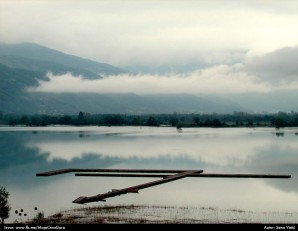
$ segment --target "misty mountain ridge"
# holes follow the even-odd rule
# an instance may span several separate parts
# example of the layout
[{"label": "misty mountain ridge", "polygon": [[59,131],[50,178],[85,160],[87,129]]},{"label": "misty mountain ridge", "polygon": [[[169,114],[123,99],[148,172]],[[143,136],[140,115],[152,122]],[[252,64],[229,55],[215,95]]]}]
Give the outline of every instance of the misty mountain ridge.
[{"label": "misty mountain ridge", "polygon": [[75,114],[81,111],[93,113],[124,113],[128,114],[169,113],[233,113],[233,111],[260,112],[268,112],[298,110],[297,104],[295,100],[298,96],[297,91],[289,92],[286,98],[282,97],[286,94],[281,94],[275,98],[270,96],[270,94],[265,95],[261,94],[247,95],[242,94],[220,95],[165,94],[139,95],[131,93],[123,94],[77,93],[56,93],[28,92],[24,90],[30,87],[34,87],[38,86],[40,80],[48,81],[47,73],[50,72],[56,75],[71,73],[75,76],[80,75],[87,79],[101,79],[100,73],[106,76],[124,74],[130,73],[128,71],[111,65],[90,60],[67,54],[35,44],[25,43],[26,44],[0,45],[0,111],[6,113],[37,114]]},{"label": "misty mountain ridge", "polygon": [[12,68],[17,68],[27,70],[37,71],[41,71],[45,73],[50,71],[54,74],[61,74],[66,72],[70,72],[76,75],[82,75],[87,78],[93,79],[99,77],[99,74],[111,75],[115,75],[127,72],[126,70],[104,63],[95,62],[95,61],[63,53],[59,51],[31,43],[23,43],[21,44],[10,44],[0,45],[0,63]]}]

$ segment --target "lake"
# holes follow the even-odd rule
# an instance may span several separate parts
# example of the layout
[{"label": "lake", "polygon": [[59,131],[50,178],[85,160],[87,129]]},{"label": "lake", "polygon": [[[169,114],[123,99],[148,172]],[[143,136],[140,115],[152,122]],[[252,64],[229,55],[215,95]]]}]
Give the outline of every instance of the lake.
[{"label": "lake", "polygon": [[[35,173],[65,168],[110,168],[175,169],[202,169],[206,173],[244,173],[267,174],[292,174],[292,179],[253,179],[219,178],[187,178],[143,190],[138,194],[129,194],[107,199],[107,204],[133,204],[150,205],[215,207],[221,209],[239,209],[253,211],[265,211],[298,212],[298,128],[286,128],[277,130],[273,128],[183,128],[181,132],[172,127],[97,127],[93,126],[79,127],[56,126],[54,127],[0,127],[0,185],[5,187],[10,193],[9,201],[12,208],[9,222],[25,220],[34,217],[37,212],[35,206],[47,216],[64,209],[86,206],[73,204],[73,200],[80,196],[90,196],[155,180],[157,178],[118,178],[96,177],[77,177],[72,173],[47,177],[36,177]],[[22,209],[29,215],[19,217],[14,211]]]}]

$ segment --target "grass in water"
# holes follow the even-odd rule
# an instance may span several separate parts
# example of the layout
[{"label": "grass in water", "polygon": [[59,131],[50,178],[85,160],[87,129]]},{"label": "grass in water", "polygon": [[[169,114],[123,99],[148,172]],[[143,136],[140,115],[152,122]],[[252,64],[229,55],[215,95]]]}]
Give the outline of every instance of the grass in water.
[{"label": "grass in water", "polygon": [[43,212],[38,213],[35,218],[26,222],[32,224],[40,223],[47,224],[111,224],[116,223],[139,224],[159,223],[168,224],[199,223],[277,223],[295,223],[298,219],[298,213],[284,212],[254,212],[235,208],[229,209],[221,209],[214,207],[196,207],[184,206],[180,207],[170,206],[162,206],[132,205],[119,205],[115,206],[109,205],[75,208],[70,210],[61,211],[45,218]]}]

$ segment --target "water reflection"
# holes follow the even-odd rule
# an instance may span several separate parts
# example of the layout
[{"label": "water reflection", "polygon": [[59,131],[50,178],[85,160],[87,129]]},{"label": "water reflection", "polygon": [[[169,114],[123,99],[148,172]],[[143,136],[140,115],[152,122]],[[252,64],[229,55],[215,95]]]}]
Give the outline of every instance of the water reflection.
[{"label": "water reflection", "polygon": [[221,207],[233,207],[247,209],[260,209],[265,208],[279,210],[295,210],[298,200],[298,154],[297,129],[284,129],[278,132],[283,134],[281,139],[274,129],[233,129],[183,128],[183,132],[179,132],[174,128],[104,127],[48,127],[44,128],[0,128],[0,181],[11,193],[12,207],[24,207],[37,206],[47,211],[56,211],[65,207],[74,206],[71,201],[79,196],[84,195],[88,196],[106,192],[116,187],[125,187],[139,183],[143,183],[152,179],[134,179],[124,178],[120,179],[76,177],[70,174],[45,178],[35,177],[35,173],[62,168],[128,168],[203,169],[207,172],[230,173],[255,173],[292,174],[292,178],[288,180],[270,179],[210,179],[206,178],[192,179],[186,179],[147,190],[142,191],[140,195],[127,195],[110,199],[108,203],[127,203],[210,206]]}]

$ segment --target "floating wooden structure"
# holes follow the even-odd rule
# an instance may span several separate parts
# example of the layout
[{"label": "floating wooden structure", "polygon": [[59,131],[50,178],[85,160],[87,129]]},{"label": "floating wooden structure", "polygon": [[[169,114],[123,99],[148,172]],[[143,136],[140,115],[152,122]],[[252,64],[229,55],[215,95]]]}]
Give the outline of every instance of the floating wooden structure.
[{"label": "floating wooden structure", "polygon": [[71,168],[67,169],[62,169],[45,172],[41,173],[37,173],[36,176],[49,176],[67,173],[74,172],[109,172],[128,173],[179,173],[188,171],[190,170],[174,170],[154,169],[84,169],[74,168]]},{"label": "floating wooden structure", "polygon": [[[141,177],[158,178],[162,178],[162,179],[126,188],[122,189],[114,189],[109,192],[89,197],[83,196],[79,197],[72,202],[74,203],[83,204],[93,202],[103,201],[107,198],[118,196],[123,194],[132,193],[138,193],[139,190],[158,185],[181,179],[187,177],[211,177],[234,178],[291,178],[291,175],[253,174],[219,174],[217,173],[203,174],[203,170],[183,170],[145,169],[78,169],[72,168],[70,169],[63,169],[40,173],[37,173],[36,176],[50,176],[68,173],[75,172],[75,176],[102,177]],[[89,173],[91,172],[111,172],[115,174],[107,173]],[[170,175],[169,173],[175,173]]]}]

